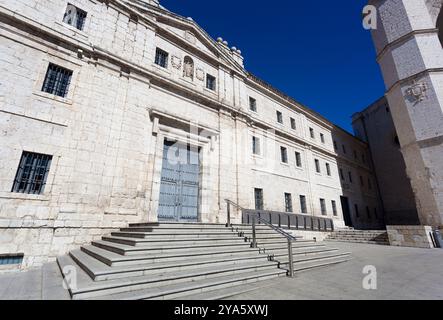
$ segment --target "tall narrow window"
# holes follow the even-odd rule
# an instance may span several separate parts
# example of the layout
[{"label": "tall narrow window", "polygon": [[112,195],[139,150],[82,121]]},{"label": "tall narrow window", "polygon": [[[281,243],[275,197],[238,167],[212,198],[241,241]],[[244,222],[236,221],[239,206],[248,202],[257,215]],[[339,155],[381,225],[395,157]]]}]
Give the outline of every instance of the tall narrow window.
[{"label": "tall narrow window", "polygon": [[293,212],[292,199],[292,195],[289,193],[285,193],[285,211],[288,212]]},{"label": "tall narrow window", "polygon": [[11,192],[33,194],[39,194],[43,193],[46,182],[47,177],[50,167],[52,159],[52,156],[48,155],[27,152],[23,152],[21,158],[14,182]]},{"label": "tall narrow window", "polygon": [[369,177],[367,183],[368,181],[368,186],[369,190],[372,190],[372,183],[370,178]]},{"label": "tall narrow window", "polygon": [[346,154],[347,153],[345,145],[342,145],[342,149],[344,154]]},{"label": "tall narrow window", "polygon": [[64,15],[63,22],[76,28],[79,30],[83,30],[87,15],[88,14],[84,11],[71,4],[68,4]]},{"label": "tall narrow window", "polygon": [[321,213],[323,215],[327,215],[326,204],[325,199],[320,199]]},{"label": "tall narrow window", "polygon": [[354,205],[355,210],[355,214],[358,219],[359,216],[359,209],[357,204]]},{"label": "tall narrow window", "polygon": [[323,133],[320,133],[320,138],[322,143],[325,143],[325,138]]},{"label": "tall narrow window", "polygon": [[281,124],[283,124],[283,117],[281,112],[280,111],[276,111],[277,122]]},{"label": "tall narrow window", "polygon": [[300,205],[301,213],[307,213],[306,196],[302,195],[299,196],[300,201]]},{"label": "tall narrow window", "polygon": [[169,54],[165,51],[159,48],[156,48],[155,64],[156,64],[164,68],[167,68],[168,66],[168,58]]},{"label": "tall narrow window", "polygon": [[337,209],[336,202],[335,200],[331,200],[331,203],[333,211],[333,215],[336,216],[337,216]]},{"label": "tall narrow window", "polygon": [[310,136],[313,140],[315,137],[314,129],[313,128],[309,128],[310,134]]},{"label": "tall narrow window", "polygon": [[261,154],[260,145],[260,139],[257,137],[253,136],[252,139],[252,146],[253,154],[255,155],[259,155]]},{"label": "tall narrow window", "polygon": [[353,183],[352,174],[349,170],[348,174],[349,182],[352,183]]},{"label": "tall narrow window", "polygon": [[255,205],[255,209],[258,210],[263,210],[264,207],[263,202],[263,189],[257,188],[255,188],[254,191]]},{"label": "tall narrow window", "polygon": [[341,179],[344,181],[345,179],[343,171],[344,170],[340,168],[339,170]]},{"label": "tall narrow window", "polygon": [[368,220],[369,219],[371,219],[370,210],[368,206],[366,206],[366,211]]},{"label": "tall narrow window", "polygon": [[287,148],[283,147],[280,148],[281,152],[281,162],[286,163],[288,163]]},{"label": "tall narrow window", "polygon": [[317,173],[321,173],[320,164],[319,160],[317,159],[315,159],[315,165],[316,171]]},{"label": "tall narrow window", "polygon": [[366,158],[364,153],[362,153],[362,161],[365,165],[366,163]]},{"label": "tall narrow window", "polygon": [[296,166],[298,167],[302,167],[301,153],[299,152],[295,152]]},{"label": "tall narrow window", "polygon": [[210,90],[215,91],[216,89],[216,78],[214,76],[207,74],[206,79],[206,88]]},{"label": "tall narrow window", "polygon": [[356,150],[353,150],[354,158],[356,161],[358,159],[357,152]]},{"label": "tall narrow window", "polygon": [[249,106],[251,111],[257,112],[257,104],[256,99],[255,99],[251,97],[249,97]]},{"label": "tall narrow window", "polygon": [[44,82],[43,84],[42,91],[51,94],[65,98],[67,96],[72,77],[73,72],[72,71],[56,65],[51,63],[50,63],[48,67]]},{"label": "tall narrow window", "polygon": [[333,143],[335,151],[336,150],[338,149],[337,144],[337,143],[334,139]]},{"label": "tall narrow window", "polygon": [[377,208],[374,208],[374,215],[376,219],[378,219],[378,215]]},{"label": "tall narrow window", "polygon": [[291,125],[291,129],[296,130],[296,122],[294,118],[290,118]]},{"label": "tall narrow window", "polygon": [[364,184],[363,178],[361,175],[360,177],[360,184],[363,188]]},{"label": "tall narrow window", "polygon": [[331,172],[330,165],[329,163],[326,163],[326,167],[327,175],[330,176],[331,176]]}]

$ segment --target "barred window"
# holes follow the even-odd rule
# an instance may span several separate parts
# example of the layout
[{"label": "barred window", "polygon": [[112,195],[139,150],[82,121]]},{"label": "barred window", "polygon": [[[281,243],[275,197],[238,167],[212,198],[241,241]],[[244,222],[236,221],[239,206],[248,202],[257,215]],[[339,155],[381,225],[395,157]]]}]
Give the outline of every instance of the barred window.
[{"label": "barred window", "polygon": [[65,98],[67,96],[72,77],[73,72],[72,71],[56,65],[51,63],[50,63],[48,67],[44,82],[43,84],[42,91],[51,94]]},{"label": "barred window", "polygon": [[254,191],[255,205],[255,209],[258,210],[263,210],[264,207],[263,202],[264,204],[263,197],[263,189],[255,188]]},{"label": "barred window", "polygon": [[331,203],[333,211],[333,215],[336,216],[337,216],[337,210],[336,201],[332,200],[331,199]]},{"label": "barred window", "polygon": [[71,4],[68,4],[67,7],[66,11],[64,15],[63,22],[72,26],[78,29],[79,30],[83,30],[85,23],[87,15],[87,12],[84,11],[78,8]]},{"label": "barred window", "polygon": [[299,196],[300,200],[300,205],[301,213],[307,213],[306,196],[302,195]]},{"label": "barred window", "polygon": [[28,152],[24,151],[22,155],[11,192],[33,194],[39,194],[43,193],[46,182],[47,177],[50,167],[53,156],[41,154]]},{"label": "barred window", "polygon": [[156,64],[164,68],[167,68],[168,66],[168,58],[169,54],[165,51],[159,48],[156,48],[155,64]]},{"label": "barred window", "polygon": [[250,110],[256,112],[257,112],[257,104],[256,99],[255,99],[251,97],[249,97],[249,102]]},{"label": "barred window", "polygon": [[288,212],[293,212],[292,199],[292,195],[289,193],[285,193],[285,211]]},{"label": "barred window", "polygon": [[216,79],[215,77],[208,74],[207,73],[206,82],[206,87],[207,89],[215,91],[216,89]]},{"label": "barred window", "polygon": [[323,215],[327,215],[326,204],[325,199],[320,199],[321,213]]}]

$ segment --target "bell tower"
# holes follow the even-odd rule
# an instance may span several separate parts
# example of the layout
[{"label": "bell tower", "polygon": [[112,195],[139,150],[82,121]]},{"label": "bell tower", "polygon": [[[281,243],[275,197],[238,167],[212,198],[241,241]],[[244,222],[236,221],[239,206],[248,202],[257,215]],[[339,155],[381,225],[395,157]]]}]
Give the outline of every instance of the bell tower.
[{"label": "bell tower", "polygon": [[377,28],[371,31],[377,54],[377,60],[381,68],[384,78],[387,97],[405,161],[408,175],[414,192],[420,224],[443,228],[443,51],[439,36],[439,26],[443,19],[441,14],[442,0],[369,0],[369,4],[374,6],[377,10]]}]

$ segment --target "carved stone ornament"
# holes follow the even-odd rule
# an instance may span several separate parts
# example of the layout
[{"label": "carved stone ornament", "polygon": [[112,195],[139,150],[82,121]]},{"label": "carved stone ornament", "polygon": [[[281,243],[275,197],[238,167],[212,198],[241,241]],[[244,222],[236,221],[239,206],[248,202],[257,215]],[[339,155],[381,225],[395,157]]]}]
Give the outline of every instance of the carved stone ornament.
[{"label": "carved stone ornament", "polygon": [[185,34],[185,39],[189,42],[193,44],[197,43],[196,42],[196,38],[195,35],[191,32],[190,31],[186,31]]},{"label": "carved stone ornament", "polygon": [[411,87],[406,90],[406,94],[417,102],[419,102],[423,101],[426,97],[427,86],[426,83],[417,83],[414,79],[414,81]]},{"label": "carved stone ornament", "polygon": [[180,58],[176,56],[173,55],[171,59],[171,63],[174,68],[179,69],[181,68],[182,64],[182,62]]},{"label": "carved stone ornament", "polygon": [[201,81],[204,81],[205,75],[205,73],[203,69],[199,68],[197,68],[196,71],[196,78]]}]

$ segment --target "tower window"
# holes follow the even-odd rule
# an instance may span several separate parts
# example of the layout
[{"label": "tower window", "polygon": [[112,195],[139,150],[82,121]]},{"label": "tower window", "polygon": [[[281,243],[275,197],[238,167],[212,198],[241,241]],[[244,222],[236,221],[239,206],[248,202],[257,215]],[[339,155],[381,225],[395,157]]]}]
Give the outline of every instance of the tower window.
[{"label": "tower window", "polygon": [[56,65],[51,63],[50,63],[48,67],[44,82],[43,84],[42,91],[51,94],[65,98],[67,96],[72,77],[73,73],[72,71]]},{"label": "tower window", "polygon": [[276,111],[277,122],[281,124],[283,124],[283,117],[281,112],[280,111]]},{"label": "tower window", "polygon": [[216,78],[214,76],[207,74],[206,81],[206,88],[210,90],[215,91],[216,89]]},{"label": "tower window", "polygon": [[63,22],[76,28],[79,30],[83,30],[85,23],[87,15],[87,13],[71,4],[68,4],[64,15]]},{"label": "tower window", "polygon": [[256,99],[255,99],[251,97],[249,97],[249,106],[251,111],[256,112],[257,112],[257,104]]},{"label": "tower window", "polygon": [[288,163],[287,148],[283,147],[280,148],[281,152],[281,162],[286,163]]},{"label": "tower window", "polygon": [[161,67],[166,68],[168,67],[168,58],[169,54],[165,51],[159,48],[156,49],[155,63]]},{"label": "tower window", "polygon": [[321,173],[320,164],[319,160],[317,159],[315,159],[315,165],[316,171],[317,173]]},{"label": "tower window", "polygon": [[24,151],[22,155],[11,192],[33,194],[39,194],[43,193],[52,159],[52,156],[48,155],[33,153]]}]

